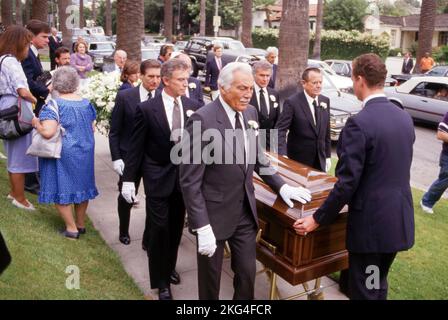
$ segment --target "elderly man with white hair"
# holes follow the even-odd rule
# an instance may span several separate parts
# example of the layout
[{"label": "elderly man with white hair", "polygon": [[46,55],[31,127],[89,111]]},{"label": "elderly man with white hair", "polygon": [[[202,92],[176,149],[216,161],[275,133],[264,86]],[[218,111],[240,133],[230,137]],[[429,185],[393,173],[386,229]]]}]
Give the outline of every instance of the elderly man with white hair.
[{"label": "elderly man with white hair", "polygon": [[103,71],[106,72],[115,72],[121,75],[121,73],[127,60],[127,54],[124,50],[118,49],[114,54],[114,64],[106,65],[103,67]]},{"label": "elderly man with white hair", "polygon": [[[201,108],[190,116],[185,128],[182,150],[193,150],[192,160],[187,152],[183,152],[184,157],[180,166],[180,183],[191,229],[197,234],[198,250],[197,254],[199,299],[214,300],[219,298],[224,245],[227,240],[231,250],[231,264],[234,275],[234,299],[253,299],[256,265],[256,236],[258,228],[258,222],[252,177],[254,171],[275,191],[279,193],[288,206],[293,207],[292,199],[305,203],[311,200],[310,190],[290,186],[276,173],[264,156],[256,132],[258,125],[257,110],[249,104],[252,94],[254,83],[251,66],[243,63],[233,62],[228,64],[221,70],[218,81],[220,96],[214,101]],[[195,151],[201,155],[209,154],[213,150],[212,160],[209,156],[204,156],[198,161]]]},{"label": "elderly man with white hair", "polygon": [[276,62],[278,55],[278,49],[275,47],[268,47],[266,51],[267,51],[265,58],[272,66],[272,73],[268,86],[269,87],[273,89],[275,88],[275,84],[277,71],[277,66]]}]

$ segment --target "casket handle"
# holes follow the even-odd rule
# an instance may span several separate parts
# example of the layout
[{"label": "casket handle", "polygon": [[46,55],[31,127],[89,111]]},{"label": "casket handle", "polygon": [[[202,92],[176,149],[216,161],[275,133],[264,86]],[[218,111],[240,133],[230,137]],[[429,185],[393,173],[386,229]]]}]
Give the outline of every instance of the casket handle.
[{"label": "casket handle", "polygon": [[264,246],[274,254],[276,254],[277,247],[274,245],[265,240],[261,237],[262,231],[262,229],[260,228],[257,234],[256,238],[256,242]]}]

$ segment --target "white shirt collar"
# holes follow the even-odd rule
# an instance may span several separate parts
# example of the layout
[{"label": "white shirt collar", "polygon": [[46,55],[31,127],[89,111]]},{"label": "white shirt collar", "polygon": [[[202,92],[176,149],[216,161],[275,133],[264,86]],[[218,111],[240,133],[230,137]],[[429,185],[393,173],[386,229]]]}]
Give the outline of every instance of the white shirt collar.
[{"label": "white shirt collar", "polygon": [[[142,102],[147,100],[148,99],[148,95],[149,91],[141,84],[139,86],[140,101]],[[151,93],[153,99],[155,96],[155,94],[156,90],[152,90]]]},{"label": "white shirt collar", "polygon": [[30,47],[32,51],[37,58],[38,55],[38,49],[32,44],[31,43]]},{"label": "white shirt collar", "polygon": [[309,105],[312,106],[313,106],[313,101],[316,100],[318,104],[318,96],[317,96],[314,98],[313,98],[307,94],[307,93],[304,89],[304,93]]},{"label": "white shirt collar", "polygon": [[[228,105],[220,95],[218,98],[224,108],[225,111],[233,128],[235,129],[235,117],[236,111],[229,105]],[[239,118],[241,122],[243,120],[243,116],[241,112],[239,112]],[[245,130],[245,127],[243,122],[242,125],[243,130]]]},{"label": "white shirt collar", "polygon": [[385,97],[387,96],[383,93],[378,93],[380,94],[373,94],[367,97],[363,100],[362,107],[364,107],[369,100],[380,97]]},{"label": "white shirt collar", "polygon": [[262,90],[266,93],[268,93],[267,90],[266,86],[265,88],[262,88],[259,86],[258,85],[255,81],[254,84],[254,89],[256,92],[258,96],[260,92],[260,89],[264,89]]},{"label": "white shirt collar", "polygon": [[[172,129],[172,121],[174,106],[174,100],[176,99],[166,93],[164,88],[161,94],[167,118],[169,125],[171,131]],[[181,97],[177,97],[177,101],[179,105],[181,117],[181,127],[183,130],[184,126],[184,115],[182,102]]]}]

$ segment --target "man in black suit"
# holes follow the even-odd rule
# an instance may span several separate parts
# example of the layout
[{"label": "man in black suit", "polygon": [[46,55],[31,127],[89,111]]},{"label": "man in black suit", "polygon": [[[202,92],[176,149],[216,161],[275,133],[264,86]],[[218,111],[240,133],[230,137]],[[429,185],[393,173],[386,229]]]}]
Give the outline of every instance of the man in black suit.
[{"label": "man in black suit", "polygon": [[222,60],[223,49],[221,44],[217,43],[213,47],[213,56],[211,56],[207,59],[205,69],[206,67],[205,86],[204,90],[211,92],[211,97],[213,101],[218,97],[219,93],[218,86],[218,79],[221,69],[225,66]]},{"label": "man in black suit", "polygon": [[160,47],[159,55],[157,60],[162,64],[169,60],[171,56],[174,51],[174,47],[173,44],[166,44]]},{"label": "man in black suit", "polygon": [[[188,87],[186,90],[186,96],[191,99],[196,101],[201,108],[204,104],[205,104],[203,98],[203,92],[201,83],[198,79],[194,78],[195,77],[190,76],[188,80]],[[189,73],[191,76],[192,71],[192,66],[191,59],[187,54],[181,53],[175,56],[176,59],[179,59],[185,62],[189,65]]]},{"label": "man in black suit", "polygon": [[402,68],[401,72],[404,74],[410,74],[413,68],[414,64],[413,65],[413,60],[410,53],[408,52],[406,52],[403,61]]},{"label": "man in black suit", "polygon": [[294,94],[285,101],[282,112],[276,126],[278,130],[279,142],[279,154],[286,155],[290,158],[304,164],[319,170],[329,172],[331,165],[331,149],[330,126],[330,102],[328,98],[320,94],[322,87],[322,75],[320,69],[312,67],[305,70],[302,75],[302,84],[304,91]]},{"label": "man in black suit", "polygon": [[62,46],[62,44],[61,40],[57,35],[57,29],[55,28],[51,28],[51,34],[49,37],[49,52],[50,58],[51,70],[55,69],[57,65],[55,60],[56,56],[55,52],[58,48]]},{"label": "man in black suit", "polygon": [[146,196],[146,209],[149,214],[148,247],[149,268],[151,288],[159,288],[159,299],[172,299],[170,287],[170,282],[179,283],[180,279],[175,270],[178,248],[181,238],[184,224],[185,208],[178,180],[178,167],[171,158],[171,151],[180,141],[182,130],[187,119],[198,107],[195,102],[183,96],[188,85],[188,64],[175,58],[162,64],[161,74],[164,85],[163,92],[152,99],[138,105],[135,116],[135,123],[132,133],[122,180],[123,181],[122,196],[131,204],[135,197],[135,182],[141,169]]},{"label": "man in black suit", "polygon": [[277,72],[277,68],[278,68],[277,64],[275,63],[278,56],[278,49],[275,47],[268,47],[266,51],[267,51],[265,59],[272,65],[272,73],[268,86],[269,87],[273,89],[275,88],[275,84]]},{"label": "man in black suit", "polygon": [[363,54],[353,61],[353,81],[355,94],[363,103],[363,109],[356,115],[350,118],[342,131],[337,150],[339,158],[336,170],[337,181],[332,191],[324,203],[313,215],[297,221],[294,226],[299,234],[305,234],[314,230],[320,225],[330,224],[337,216],[344,205],[348,204],[347,239],[346,245],[349,252],[349,277],[348,290],[350,299],[387,299],[387,279],[388,272],[397,252],[411,248],[414,243],[414,219],[413,204],[410,183],[410,173],[415,135],[412,119],[407,113],[388,101],[383,91],[387,71],[385,65],[376,54]]},{"label": "man in black suit", "polygon": [[[22,61],[22,67],[26,76],[30,91],[37,100],[36,106],[35,107],[34,112],[37,117],[49,93],[49,88],[43,83],[35,80],[44,72],[38,54],[38,50],[46,47],[49,41],[48,39],[50,31],[48,24],[38,20],[30,20],[25,27],[33,34],[31,45],[26,59]],[[38,194],[40,187],[38,172],[34,173],[27,173],[25,176],[25,190],[32,193]]]},{"label": "man in black suit", "polygon": [[180,169],[180,182],[188,214],[189,226],[197,235],[198,255],[198,277],[199,299],[219,299],[219,293],[224,244],[229,242],[234,276],[234,299],[254,299],[254,291],[256,252],[256,237],[258,225],[252,173],[256,171],[273,190],[279,193],[286,203],[292,208],[292,199],[305,203],[311,199],[310,192],[304,188],[288,186],[280,176],[276,174],[264,155],[257,137],[258,122],[255,108],[249,105],[254,83],[251,67],[245,63],[233,62],[222,69],[218,82],[220,90],[219,98],[194,113],[187,123],[182,149],[183,157]]},{"label": "man in black suit", "polygon": [[[119,176],[118,187],[120,192],[118,198],[119,232],[119,241],[125,245],[129,245],[131,241],[129,233],[130,212],[133,205],[127,202],[121,194],[123,181],[123,172],[126,166],[126,158],[131,142],[131,136],[134,125],[134,120],[136,111],[139,104],[156,96],[161,79],[160,71],[161,66],[158,61],[149,59],[142,62],[140,68],[140,78],[142,82],[139,86],[118,92],[112,113],[109,137],[109,143],[114,169]],[[147,211],[145,229],[141,246],[145,249],[147,245],[148,226],[149,220]],[[134,181],[137,191],[141,178],[141,170],[137,170]]]},{"label": "man in black suit", "polygon": [[272,65],[265,61],[260,61],[253,64],[253,73],[255,82],[254,85],[254,91],[250,101],[250,105],[254,106],[258,113],[258,117],[262,131],[261,138],[262,146],[266,148],[267,151],[272,151],[276,152],[278,148],[278,142],[277,135],[273,136],[273,142],[271,146],[271,130],[274,129],[280,114],[279,101],[279,95],[274,89],[267,87],[272,74]]}]

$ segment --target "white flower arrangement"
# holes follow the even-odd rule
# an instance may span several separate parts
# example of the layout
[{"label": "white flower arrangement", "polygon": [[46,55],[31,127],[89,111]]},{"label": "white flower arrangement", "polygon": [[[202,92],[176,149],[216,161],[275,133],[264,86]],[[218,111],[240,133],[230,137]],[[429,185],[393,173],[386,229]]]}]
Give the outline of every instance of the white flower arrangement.
[{"label": "white flower arrangement", "polygon": [[320,107],[324,108],[322,109],[327,109],[327,104],[324,102],[320,102]]},{"label": "white flower arrangement", "polygon": [[193,90],[196,89],[197,85],[196,87],[196,83],[192,82],[191,81],[188,85],[189,89]]},{"label": "white flower arrangement", "polygon": [[273,105],[273,108],[278,108],[278,104],[276,101]]},{"label": "white flower arrangement", "polygon": [[275,96],[271,94],[270,97],[270,99],[272,102],[276,102],[276,97]]},{"label": "white flower arrangement", "polygon": [[115,104],[115,98],[121,84],[119,74],[114,72],[109,73],[98,73],[89,78],[89,83],[81,88],[81,95],[90,101],[95,108],[97,113],[97,117],[96,126],[99,132],[107,136],[109,134],[111,114]]},{"label": "white flower arrangement", "polygon": [[187,110],[186,112],[186,116],[188,117],[191,117],[193,115],[194,111],[190,109],[191,110]]}]

